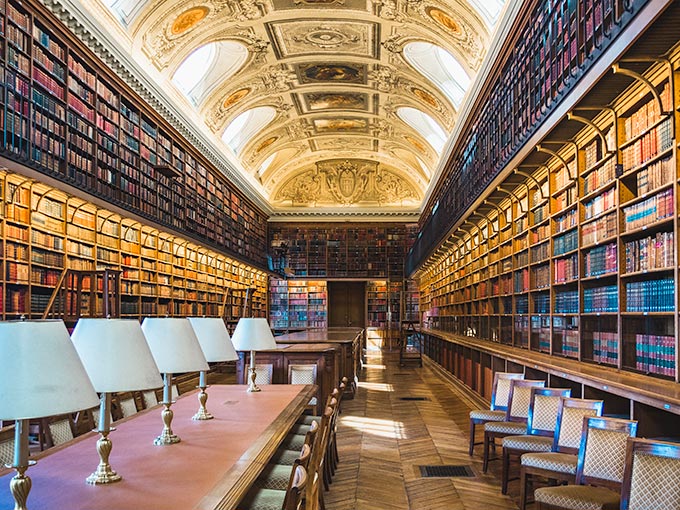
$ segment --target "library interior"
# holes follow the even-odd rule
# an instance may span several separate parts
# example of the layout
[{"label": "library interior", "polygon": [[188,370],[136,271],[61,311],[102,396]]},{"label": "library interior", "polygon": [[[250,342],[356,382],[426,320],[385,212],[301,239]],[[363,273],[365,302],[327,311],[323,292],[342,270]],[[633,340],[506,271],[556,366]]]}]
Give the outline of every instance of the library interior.
[{"label": "library interior", "polygon": [[434,509],[439,508],[680,510],[680,295],[678,291],[680,151],[680,1],[661,0],[0,0],[0,508],[58,509]]}]

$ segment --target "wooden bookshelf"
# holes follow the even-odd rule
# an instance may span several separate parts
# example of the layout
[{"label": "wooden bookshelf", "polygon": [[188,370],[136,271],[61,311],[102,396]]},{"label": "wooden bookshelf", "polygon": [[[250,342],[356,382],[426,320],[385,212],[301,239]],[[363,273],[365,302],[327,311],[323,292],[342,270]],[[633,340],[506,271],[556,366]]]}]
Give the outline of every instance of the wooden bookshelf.
[{"label": "wooden bookshelf", "polygon": [[[600,65],[599,58],[618,44],[627,45],[617,40],[645,9],[653,12],[645,14],[650,20],[674,2],[670,1],[653,4],[647,0],[628,2],[605,0],[541,0],[534,2],[525,2],[512,27],[482,94],[476,101],[449,156],[445,169],[426,205],[419,221],[420,235],[406,264],[408,275],[416,270],[438,246],[446,232],[451,231],[490,184],[494,182],[529,139],[544,128],[544,122],[570,98],[572,91],[590,87],[584,80],[590,71]],[[666,47],[657,54],[664,54]]]},{"label": "wooden bookshelf", "polygon": [[253,204],[188,142],[102,63],[37,1],[0,0],[0,155],[86,192],[219,251],[247,261],[257,267],[266,267],[266,215]]},{"label": "wooden bookshelf", "polygon": [[[254,288],[249,297],[249,314],[262,317],[267,314],[267,273],[193,242],[142,224],[46,185],[15,173],[0,172],[0,190],[3,201],[2,219],[0,225],[3,270],[0,280],[1,319],[15,319],[23,315],[29,318],[41,318],[60,276],[65,268],[88,270],[111,268],[121,271],[121,313],[124,317],[141,319],[146,316],[223,316],[232,323],[243,315],[247,288]],[[103,305],[100,295],[94,313],[100,313]]]},{"label": "wooden bookshelf", "polygon": [[359,279],[388,277],[399,280],[403,278],[405,256],[415,237],[416,225],[355,223],[345,224],[331,223],[310,225],[303,223],[269,223],[269,247],[271,253],[276,253],[282,245],[286,247],[286,266],[294,273],[296,278],[317,277]]},{"label": "wooden bookshelf", "polygon": [[269,284],[270,299],[269,318],[270,324],[273,330],[280,331],[326,328],[328,324],[328,306],[326,281],[306,280],[287,280],[271,278]]},{"label": "wooden bookshelf", "polygon": [[502,346],[502,352],[525,358],[529,367],[534,353],[547,355],[541,362],[560,366],[562,357],[643,377],[660,383],[678,383],[678,263],[678,136],[674,126],[680,121],[679,50],[677,45],[667,64],[649,62],[636,64],[644,79],[608,77],[606,85],[595,84],[595,94],[606,93],[616,83],[617,94],[608,101],[612,108],[588,109],[588,123],[563,120],[556,131],[570,131],[569,141],[559,141],[548,136],[541,142],[543,158],[536,158],[536,151],[515,169],[508,170],[501,185],[487,191],[486,199],[442,244],[445,248],[419,271],[420,304],[427,325],[448,342],[465,341],[465,349],[443,345],[431,347],[434,358],[470,379],[441,349],[450,349],[471,360],[482,355],[470,351],[470,342]]}]

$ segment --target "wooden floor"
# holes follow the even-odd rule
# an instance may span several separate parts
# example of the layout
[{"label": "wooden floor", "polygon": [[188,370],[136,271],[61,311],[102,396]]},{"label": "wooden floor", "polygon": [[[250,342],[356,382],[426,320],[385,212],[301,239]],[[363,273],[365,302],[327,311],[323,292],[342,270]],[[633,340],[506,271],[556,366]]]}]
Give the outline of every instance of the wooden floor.
[{"label": "wooden floor", "polygon": [[[478,407],[466,394],[444,379],[427,364],[422,368],[415,366],[399,367],[397,353],[368,353],[367,361],[360,378],[356,399],[343,401],[338,430],[340,463],[329,492],[325,496],[327,510],[411,509],[486,510],[517,509],[518,482],[511,482],[510,497],[500,494],[500,462],[493,462],[487,475],[482,474],[481,446],[476,447],[474,457],[467,456],[469,409]],[[476,476],[455,478],[421,478],[418,465],[469,465]],[[403,397],[425,397],[424,401],[402,400]]]}]

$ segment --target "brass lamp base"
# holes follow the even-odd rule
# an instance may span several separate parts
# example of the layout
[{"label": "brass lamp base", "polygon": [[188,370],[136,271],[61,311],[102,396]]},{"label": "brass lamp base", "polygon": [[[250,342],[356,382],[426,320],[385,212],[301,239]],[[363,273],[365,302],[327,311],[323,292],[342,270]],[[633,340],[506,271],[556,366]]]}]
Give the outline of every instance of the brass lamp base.
[{"label": "brass lamp base", "polygon": [[26,503],[32,484],[31,478],[25,475],[25,472],[28,466],[21,467],[16,467],[17,474],[10,480],[10,490],[15,502],[14,510],[27,510]]},{"label": "brass lamp base", "polygon": [[96,470],[90,476],[86,478],[86,483],[94,485],[99,484],[105,484],[119,482],[122,478],[122,476],[112,469],[108,461],[112,447],[112,443],[108,437],[109,431],[103,431],[97,443],[97,448],[100,458],[100,462]]},{"label": "brass lamp base", "polygon": [[201,390],[198,395],[198,398],[200,406],[198,411],[192,418],[192,420],[209,420],[215,417],[207,411],[206,407],[206,403],[208,398],[208,394],[206,392],[206,387],[199,387]]},{"label": "brass lamp base", "polygon": [[154,439],[154,445],[163,446],[178,443],[182,440],[178,436],[174,434],[170,426],[173,418],[173,413],[170,409],[172,402],[162,402],[165,408],[162,412],[162,417],[164,424],[164,428],[160,436]]},{"label": "brass lamp base", "polygon": [[256,378],[256,374],[255,367],[251,366],[249,370],[250,370],[251,374],[250,375],[250,380],[248,385],[247,392],[260,392],[261,390],[256,384],[255,382]]}]

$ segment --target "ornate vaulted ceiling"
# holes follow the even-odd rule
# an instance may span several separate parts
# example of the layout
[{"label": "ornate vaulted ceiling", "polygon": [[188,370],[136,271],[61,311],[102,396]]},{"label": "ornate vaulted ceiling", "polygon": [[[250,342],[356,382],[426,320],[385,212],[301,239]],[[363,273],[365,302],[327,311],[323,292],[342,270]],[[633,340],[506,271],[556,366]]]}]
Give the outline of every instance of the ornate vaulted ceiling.
[{"label": "ornate vaulted ceiling", "polygon": [[346,211],[348,207],[360,210],[418,212],[445,150],[444,145],[455,124],[464,92],[480,68],[501,3],[493,0],[149,0],[82,0],[82,5],[101,19],[121,46],[166,89],[175,88],[171,95],[179,99],[178,107],[204,123],[205,130],[223,147],[225,158],[245,174],[272,207],[273,214],[308,210]]}]

